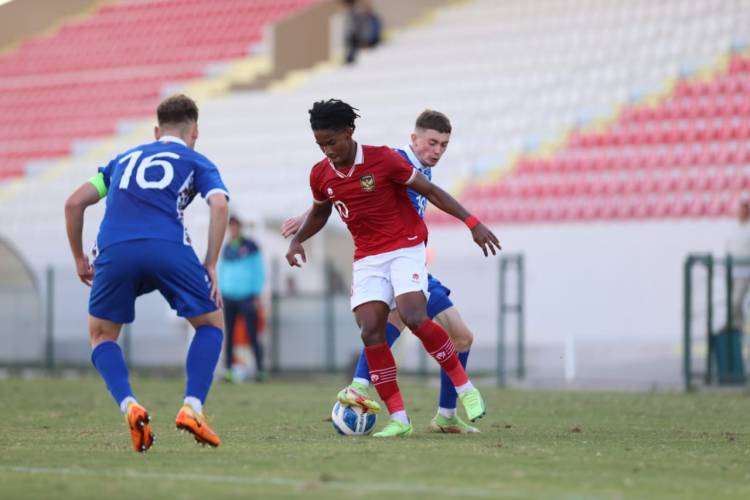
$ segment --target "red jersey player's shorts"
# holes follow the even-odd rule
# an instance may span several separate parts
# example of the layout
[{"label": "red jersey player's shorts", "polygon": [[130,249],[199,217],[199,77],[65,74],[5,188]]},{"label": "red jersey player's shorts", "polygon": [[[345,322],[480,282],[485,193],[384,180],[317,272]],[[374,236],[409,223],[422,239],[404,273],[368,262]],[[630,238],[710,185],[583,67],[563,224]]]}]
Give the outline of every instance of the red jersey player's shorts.
[{"label": "red jersey player's shorts", "polygon": [[428,274],[426,266],[426,251],[424,242],[414,246],[368,256],[355,261],[353,265],[353,280],[351,300],[351,310],[364,303],[374,301],[380,301],[386,303],[391,309],[395,309],[395,297],[410,292],[422,291],[428,299]]}]

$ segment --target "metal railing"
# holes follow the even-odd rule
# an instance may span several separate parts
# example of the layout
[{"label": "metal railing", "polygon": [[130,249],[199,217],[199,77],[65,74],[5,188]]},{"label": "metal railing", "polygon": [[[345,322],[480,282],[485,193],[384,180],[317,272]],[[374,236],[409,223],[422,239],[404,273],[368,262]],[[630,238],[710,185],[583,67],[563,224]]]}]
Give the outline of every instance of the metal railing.
[{"label": "metal railing", "polygon": [[[710,384],[717,381],[716,348],[715,336],[720,332],[716,331],[730,329],[735,324],[733,301],[734,269],[738,267],[750,268],[750,258],[739,258],[730,256],[716,257],[710,254],[689,254],[685,261],[683,268],[683,374],[685,391],[695,390],[694,377],[702,377],[704,384]],[[699,266],[705,270],[705,307],[703,308],[706,344],[705,348],[706,356],[704,371],[697,371],[693,369],[693,338],[695,333],[693,327],[696,311],[693,304],[695,283],[694,278],[694,272]],[[717,319],[715,312],[716,296],[715,281],[716,277],[723,277],[725,294],[724,298],[725,314],[726,320],[721,328],[716,328],[714,323]],[[723,275],[717,275],[717,268],[723,268]],[[736,382],[745,381],[739,378]]]}]

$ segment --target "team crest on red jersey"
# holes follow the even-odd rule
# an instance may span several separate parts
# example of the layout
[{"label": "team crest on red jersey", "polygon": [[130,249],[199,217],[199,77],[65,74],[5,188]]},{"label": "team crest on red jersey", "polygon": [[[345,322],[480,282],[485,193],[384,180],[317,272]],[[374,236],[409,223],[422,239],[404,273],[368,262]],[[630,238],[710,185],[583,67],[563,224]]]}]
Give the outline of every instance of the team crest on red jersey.
[{"label": "team crest on red jersey", "polygon": [[370,192],[375,189],[375,179],[373,174],[369,174],[364,176],[360,177],[360,183],[362,187],[365,191]]}]

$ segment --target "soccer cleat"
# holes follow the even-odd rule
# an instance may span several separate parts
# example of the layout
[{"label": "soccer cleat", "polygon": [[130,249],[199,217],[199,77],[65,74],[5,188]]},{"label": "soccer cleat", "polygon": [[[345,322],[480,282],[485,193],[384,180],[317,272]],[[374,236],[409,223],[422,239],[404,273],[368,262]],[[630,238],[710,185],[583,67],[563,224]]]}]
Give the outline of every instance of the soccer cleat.
[{"label": "soccer cleat", "polygon": [[376,413],[380,411],[380,404],[369,397],[366,387],[356,383],[353,384],[341,390],[337,396],[338,401],[345,405],[354,406],[359,406],[371,412]]},{"label": "soccer cleat", "polygon": [[438,414],[431,420],[429,428],[432,432],[443,433],[456,433],[460,434],[479,433],[480,430],[466,423],[456,415],[450,418]]},{"label": "soccer cleat", "polygon": [[182,406],[176,417],[176,426],[178,429],[190,432],[198,443],[204,445],[209,445],[213,447],[218,447],[221,442],[219,438],[209,426],[205,416],[195,411],[191,406],[186,404]]},{"label": "soccer cleat", "polygon": [[466,412],[468,418],[472,423],[486,414],[486,407],[482,397],[478,389],[474,388],[469,391],[463,393],[458,396]]},{"label": "soccer cleat", "polygon": [[405,424],[393,419],[388,422],[388,423],[382,430],[372,435],[375,437],[397,437],[408,436],[413,433],[413,426],[410,424]]},{"label": "soccer cleat", "polygon": [[150,449],[155,439],[150,423],[151,419],[146,409],[137,403],[129,403],[125,417],[129,427],[135,452],[144,452]]}]

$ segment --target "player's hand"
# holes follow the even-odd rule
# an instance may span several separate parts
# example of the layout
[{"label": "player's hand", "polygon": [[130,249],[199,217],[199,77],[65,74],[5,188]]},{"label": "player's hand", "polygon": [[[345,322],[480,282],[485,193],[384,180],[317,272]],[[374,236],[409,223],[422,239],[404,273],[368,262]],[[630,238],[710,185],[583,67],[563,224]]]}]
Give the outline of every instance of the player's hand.
[{"label": "player's hand", "polygon": [[286,255],[286,259],[290,266],[295,267],[301,267],[301,265],[297,259],[297,255],[300,256],[303,263],[306,263],[306,256],[305,251],[301,243],[297,242],[296,240],[292,240],[289,247],[288,251]]},{"label": "player's hand", "polygon": [[474,242],[481,247],[486,258],[489,254],[488,249],[494,255],[496,255],[496,248],[499,252],[502,247],[500,246],[498,238],[484,224],[480,223],[471,230]]},{"label": "player's hand", "polygon": [[218,277],[217,272],[215,266],[205,266],[208,275],[211,282],[211,287],[210,296],[220,310],[223,308],[223,300],[219,288]]},{"label": "player's hand", "polygon": [[87,286],[91,287],[94,275],[94,267],[90,264],[88,256],[84,255],[83,257],[75,259],[76,269],[78,275],[80,280]]},{"label": "player's hand", "polygon": [[281,227],[281,233],[284,238],[287,238],[297,233],[305,219],[306,213],[285,220]]}]

